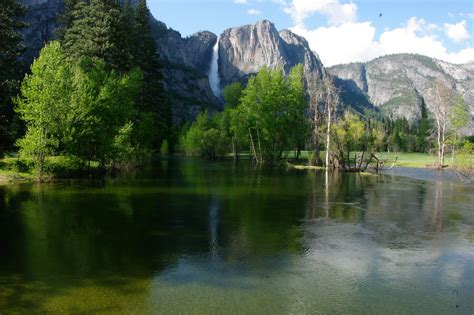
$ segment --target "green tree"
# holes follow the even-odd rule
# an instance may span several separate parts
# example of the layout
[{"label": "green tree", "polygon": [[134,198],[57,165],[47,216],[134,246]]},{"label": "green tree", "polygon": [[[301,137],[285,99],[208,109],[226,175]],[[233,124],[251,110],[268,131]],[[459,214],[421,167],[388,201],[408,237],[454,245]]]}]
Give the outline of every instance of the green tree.
[{"label": "green tree", "polygon": [[[146,0],[139,0],[136,6],[132,30],[133,38],[130,43],[132,49],[133,65],[139,67],[143,72],[144,78],[142,87],[137,99],[138,116],[136,118],[139,129],[138,143],[146,143],[148,140],[148,146],[152,146],[158,151],[162,141],[166,139],[170,141],[169,136],[171,129],[171,110],[170,103],[166,95],[162,82],[163,77],[161,71],[161,66],[158,58],[155,40],[152,36],[150,24],[150,14]],[[130,11],[129,5],[126,1],[123,11],[126,19],[129,19]]]},{"label": "green tree", "polygon": [[229,108],[233,108],[237,107],[240,103],[240,99],[242,95],[243,89],[242,83],[236,82],[225,87],[223,93],[224,100],[226,101],[226,106]]},{"label": "green tree", "polygon": [[102,60],[111,68],[122,72],[129,71],[131,63],[130,57],[124,45],[129,45],[123,39],[125,29],[122,24],[123,20],[121,16],[120,6],[118,2],[114,0],[78,0],[76,3],[72,2],[70,6],[73,5],[64,15],[64,26],[62,43],[66,52],[67,56],[74,60],[80,60],[84,58],[88,58],[94,60]]},{"label": "green tree", "polygon": [[101,169],[114,163],[132,159],[135,149],[130,137],[133,129],[132,119],[134,112],[134,100],[140,87],[142,75],[138,69],[122,75],[113,70],[109,70],[107,65],[101,60],[82,59],[79,64],[67,58],[59,42],[52,42],[45,47],[31,69],[31,75],[26,76],[21,89],[21,95],[17,101],[17,110],[27,127],[26,136],[18,141],[21,156],[32,156],[39,173],[43,174],[47,156],[59,153],[80,159],[84,167],[89,161],[98,161]]},{"label": "green tree", "polygon": [[220,132],[215,124],[215,120],[210,118],[207,110],[197,116],[196,120],[185,134],[181,140],[181,144],[184,150],[187,155],[198,155],[214,161],[218,155],[220,147]]},{"label": "green tree", "polygon": [[258,163],[272,163],[281,158],[284,149],[296,146],[295,140],[299,137],[300,129],[294,127],[301,123],[305,124],[305,103],[301,101],[299,90],[300,85],[296,84],[296,79],[301,71],[297,68],[292,70],[293,78],[289,79],[285,77],[281,69],[271,70],[263,68],[257,75],[251,78],[241,97],[241,103],[234,111],[232,117],[232,129],[235,135],[242,137],[247,137],[253,159]]},{"label": "green tree", "polygon": [[[379,129],[369,121],[367,122],[361,119],[358,115],[348,112],[346,112],[344,116],[332,126],[333,149],[335,161],[332,163],[336,166],[345,171],[365,171],[374,159],[379,162],[375,154],[379,151],[383,144],[384,131]],[[378,162],[375,169],[379,169]]]},{"label": "green tree", "polygon": [[[84,162],[98,161],[101,169],[105,168],[108,163],[116,161],[120,158],[120,147],[116,145],[117,141],[122,144],[127,143],[124,139],[125,135],[131,136],[131,121],[134,114],[134,100],[139,90],[142,78],[141,70],[136,69],[122,76],[113,70],[109,70],[106,64],[102,61],[94,61],[85,59],[79,65],[75,66],[72,85],[73,92],[71,97],[65,143],[67,154],[77,157]],[[126,152],[130,147],[123,147]]]},{"label": "green tree", "polygon": [[294,158],[299,159],[301,150],[305,148],[309,134],[309,123],[307,118],[304,114],[308,105],[306,99],[306,91],[303,79],[304,71],[303,65],[299,64],[291,69],[288,78],[288,82],[290,90],[288,103],[289,107],[289,116],[288,124],[292,126],[292,131],[290,134],[290,144],[294,146],[296,153]]},{"label": "green tree", "polygon": [[18,93],[21,77],[23,75],[22,66],[18,61],[20,56],[24,51],[20,30],[26,26],[21,20],[26,10],[15,0],[2,0],[0,3],[0,157],[4,150],[11,148],[14,142],[15,134],[13,125],[14,123],[14,108],[12,98]]},{"label": "green tree", "polygon": [[422,100],[421,109],[421,118],[419,122],[418,123],[418,127],[416,135],[416,150],[419,152],[427,152],[429,147],[429,138],[431,129],[430,122],[427,111],[425,102],[423,101]]},{"label": "green tree", "polygon": [[27,129],[25,137],[16,142],[20,148],[20,156],[33,156],[34,163],[40,176],[44,171],[47,156],[56,153],[59,147],[62,133],[67,123],[66,115],[68,115],[69,95],[71,95],[71,79],[72,75],[62,49],[58,42],[52,42],[43,48],[38,59],[36,59],[31,68],[31,74],[26,76],[21,87],[21,96],[17,98],[17,111],[26,124]]},{"label": "green tree", "polygon": [[471,119],[470,115],[469,106],[464,100],[462,96],[458,94],[456,94],[453,101],[453,104],[450,110],[449,119],[452,135],[453,148],[452,151],[452,161],[454,161],[455,155],[456,146],[458,142],[458,140],[462,133],[462,129],[468,126]]}]

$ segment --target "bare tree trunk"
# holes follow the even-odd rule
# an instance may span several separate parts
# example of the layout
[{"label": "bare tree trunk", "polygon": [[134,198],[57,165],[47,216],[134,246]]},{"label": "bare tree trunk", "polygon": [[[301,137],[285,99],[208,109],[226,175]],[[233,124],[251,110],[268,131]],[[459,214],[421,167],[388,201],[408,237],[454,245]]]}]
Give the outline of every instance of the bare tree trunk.
[{"label": "bare tree trunk", "polygon": [[253,157],[253,158],[256,162],[258,165],[258,159],[253,138],[250,128],[248,129],[249,133],[250,141],[251,145],[251,149]]},{"label": "bare tree trunk", "polygon": [[329,161],[330,149],[330,145],[331,121],[331,115],[332,111],[331,108],[328,108],[328,120],[327,125],[326,144],[326,158],[325,160],[326,170],[329,166]]},{"label": "bare tree trunk", "polygon": [[441,146],[442,148],[441,139],[441,128],[439,118],[436,119],[437,127],[437,134],[438,152],[438,168],[441,168],[442,166],[442,159]]}]

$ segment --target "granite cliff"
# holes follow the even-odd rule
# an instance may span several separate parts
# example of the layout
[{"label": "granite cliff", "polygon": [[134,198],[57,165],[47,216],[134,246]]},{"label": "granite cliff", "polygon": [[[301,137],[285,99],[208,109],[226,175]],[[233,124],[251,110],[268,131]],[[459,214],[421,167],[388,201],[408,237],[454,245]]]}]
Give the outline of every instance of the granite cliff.
[{"label": "granite cliff", "polygon": [[[212,111],[221,109],[222,103],[213,93],[210,87],[208,75],[213,54],[213,47],[219,39],[218,58],[218,72],[221,88],[230,83],[237,81],[245,82],[249,76],[256,73],[263,67],[276,68],[280,66],[287,74],[292,66],[300,63],[304,65],[305,77],[306,81],[332,74],[335,83],[342,89],[342,98],[346,105],[361,111],[367,108],[379,110],[392,117],[404,117],[413,121],[420,117],[425,98],[433,79],[439,79],[463,96],[470,105],[474,116],[474,63],[456,65],[424,56],[403,54],[381,57],[366,63],[356,63],[334,66],[326,70],[315,52],[311,51],[308,42],[303,38],[287,30],[278,31],[272,23],[266,20],[250,25],[227,29],[218,38],[214,33],[203,31],[183,39],[180,33],[169,28],[163,23],[151,18],[153,36],[157,43],[158,54],[162,60],[165,87],[169,93],[172,104],[174,122],[181,123],[193,119],[202,109],[207,108]],[[58,26],[58,16],[63,8],[62,0],[20,0],[28,9],[25,19],[30,25],[23,33],[28,50],[23,58],[30,62],[39,52],[44,43],[55,38],[55,31]]]},{"label": "granite cliff", "polygon": [[228,29],[223,32],[219,39],[219,72],[222,85],[228,84],[234,81],[241,81],[246,79],[249,75],[257,73],[264,66],[271,68],[281,67],[287,74],[293,65],[303,64],[306,78],[313,74],[319,77],[323,77],[326,73],[322,64],[318,57],[309,47],[309,45],[305,39],[287,30],[278,32],[273,23],[265,20],[252,25],[247,25],[240,27]]},{"label": "granite cliff", "polygon": [[[344,101],[359,108],[373,106],[386,114],[395,118],[404,117],[412,121],[421,117],[421,108],[430,87],[435,79],[440,81],[462,95],[471,108],[471,112],[474,116],[474,64],[457,65],[419,55],[409,54],[398,54],[381,57],[366,63],[355,63],[335,66],[328,68],[328,72],[333,75],[336,83],[341,88]],[[426,104],[429,111],[432,104]]]},{"label": "granite cliff", "polygon": [[[163,83],[169,93],[172,104],[173,119],[177,124],[192,119],[203,109],[208,107],[211,111],[220,109],[220,102],[213,94],[210,88],[206,73],[209,66],[213,46],[217,40],[217,36],[209,32],[199,32],[187,38],[183,38],[180,33],[169,28],[165,24],[151,18],[152,32],[157,42],[158,53],[162,61],[164,78]],[[31,63],[45,43],[56,38],[56,31],[59,25],[58,18],[64,7],[62,0],[20,0],[27,10],[25,20],[29,26],[23,31],[24,41],[28,49],[22,58],[28,63]]]}]

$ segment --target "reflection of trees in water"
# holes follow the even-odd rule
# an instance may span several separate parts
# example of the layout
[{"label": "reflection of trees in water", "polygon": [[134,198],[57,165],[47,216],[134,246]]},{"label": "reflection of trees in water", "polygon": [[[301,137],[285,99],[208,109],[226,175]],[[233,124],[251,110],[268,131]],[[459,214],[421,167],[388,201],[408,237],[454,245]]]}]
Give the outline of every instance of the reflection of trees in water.
[{"label": "reflection of trees in water", "polygon": [[312,188],[307,205],[306,219],[323,218],[339,219],[349,221],[359,221],[364,215],[363,209],[366,205],[366,193],[367,186],[371,185],[371,179],[359,174],[348,174],[335,171],[331,172],[316,172],[310,175]]},{"label": "reflection of trees in water", "polygon": [[431,227],[433,231],[440,232],[442,231],[443,223],[443,210],[444,212],[443,205],[443,183],[439,181],[435,183],[434,187],[435,191],[434,201],[433,208],[432,206],[433,211],[431,215],[432,216]]}]

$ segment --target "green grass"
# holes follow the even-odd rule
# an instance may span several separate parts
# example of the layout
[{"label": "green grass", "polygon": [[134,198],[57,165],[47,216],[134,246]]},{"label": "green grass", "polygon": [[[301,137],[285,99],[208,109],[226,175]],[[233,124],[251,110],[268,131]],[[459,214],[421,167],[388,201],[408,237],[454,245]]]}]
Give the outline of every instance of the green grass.
[{"label": "green grass", "polygon": [[427,153],[394,153],[380,152],[382,153],[377,153],[377,157],[382,160],[386,160],[386,167],[395,166],[403,167],[424,168],[433,166],[437,160],[437,156],[431,155]]},{"label": "green grass", "polygon": [[[386,160],[385,166],[388,167],[393,166],[391,165],[402,167],[425,168],[433,166],[437,159],[436,155],[431,155],[427,153],[394,153],[380,152],[375,155],[381,160]],[[294,158],[294,151],[286,151],[284,154],[284,158],[290,159]],[[306,160],[308,157],[308,151],[301,151],[301,159]],[[445,160],[447,165],[451,163],[450,156],[446,156]],[[323,150],[321,153],[321,158],[324,159],[325,157],[325,153]]]}]

